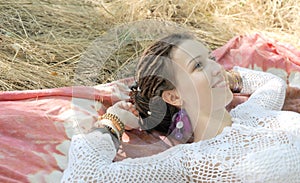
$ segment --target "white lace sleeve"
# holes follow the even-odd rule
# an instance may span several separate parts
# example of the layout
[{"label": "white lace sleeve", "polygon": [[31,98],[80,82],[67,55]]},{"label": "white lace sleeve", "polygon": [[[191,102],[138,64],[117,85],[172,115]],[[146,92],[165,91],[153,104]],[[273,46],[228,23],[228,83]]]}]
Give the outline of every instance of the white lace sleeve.
[{"label": "white lace sleeve", "polygon": [[286,88],[286,82],[280,78],[270,73],[262,72],[239,67],[234,67],[234,70],[239,72],[242,78],[243,82],[243,88],[241,93],[248,94],[252,94],[248,100],[245,104],[248,105],[252,105],[252,107],[261,107],[268,110],[281,110],[284,103]]},{"label": "white lace sleeve", "polygon": [[248,126],[259,127],[257,126],[275,129],[281,129],[286,128],[287,123],[294,123],[295,119],[287,120],[288,122],[283,121],[282,118],[289,118],[295,115],[290,115],[285,112],[281,111],[282,107],[284,103],[286,88],[286,83],[280,78],[272,74],[264,72],[258,71],[237,67],[235,67],[234,70],[239,72],[242,78],[243,82],[243,88],[241,93],[252,94],[247,101],[237,106],[237,107],[230,111],[231,116],[234,123],[242,124]]},{"label": "white lace sleeve", "polygon": [[129,158],[119,162],[112,162],[116,154],[116,150],[111,137],[108,133],[104,134],[97,130],[87,134],[80,134],[73,137],[69,151],[69,161],[67,169],[65,171],[61,182],[140,182],[188,182],[185,170],[182,163],[183,154],[181,151],[181,145],[177,146],[157,155],[150,157],[131,159]]}]

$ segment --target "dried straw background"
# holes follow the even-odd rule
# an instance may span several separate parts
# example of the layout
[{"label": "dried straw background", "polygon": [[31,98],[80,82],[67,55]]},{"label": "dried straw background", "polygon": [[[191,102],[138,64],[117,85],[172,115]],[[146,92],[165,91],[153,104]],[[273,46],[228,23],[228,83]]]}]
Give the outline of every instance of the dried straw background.
[{"label": "dried straw background", "polygon": [[[129,22],[147,19],[154,19],[171,21],[187,27],[191,30],[212,49],[221,46],[231,38],[236,35],[260,32],[270,37],[293,45],[300,48],[300,0],[153,0],[149,1],[135,0],[122,1],[118,0],[88,0],[84,1],[76,0],[9,0],[0,0],[0,91],[35,89],[41,89],[74,85],[74,77],[77,65],[83,53],[93,41],[115,26]],[[143,49],[143,44],[139,44],[138,48],[123,48],[117,57],[109,58],[113,60],[103,69],[96,83],[110,82],[115,78],[110,76],[120,67]]]}]

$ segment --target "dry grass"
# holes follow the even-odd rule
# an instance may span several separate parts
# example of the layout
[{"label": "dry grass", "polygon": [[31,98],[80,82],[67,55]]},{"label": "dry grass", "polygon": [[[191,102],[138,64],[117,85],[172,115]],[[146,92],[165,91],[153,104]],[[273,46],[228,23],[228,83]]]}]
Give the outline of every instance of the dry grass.
[{"label": "dry grass", "polygon": [[[0,90],[4,91],[11,90],[40,89],[67,86],[78,84],[94,84],[112,81],[118,77],[119,70],[132,68],[129,63],[144,49],[148,42],[142,41],[129,42],[118,47],[118,50],[110,53],[100,50],[113,45],[98,45],[104,42],[97,39],[116,26],[139,20],[152,19],[174,22],[188,28],[193,32],[212,49],[222,45],[235,35],[259,32],[283,42],[289,42],[300,49],[299,37],[300,33],[300,0],[188,0],[170,0],[166,1],[156,0],[149,1],[135,0],[122,1],[110,0],[88,0],[84,2],[77,0],[17,0],[10,2],[0,0]],[[117,39],[122,42],[126,37],[122,36]],[[102,63],[98,69],[99,61]]]}]

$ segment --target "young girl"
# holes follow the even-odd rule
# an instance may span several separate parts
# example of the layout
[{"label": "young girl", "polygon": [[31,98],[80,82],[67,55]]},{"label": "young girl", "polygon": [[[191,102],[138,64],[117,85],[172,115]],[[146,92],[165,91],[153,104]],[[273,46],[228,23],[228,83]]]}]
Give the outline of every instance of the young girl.
[{"label": "young girl", "polygon": [[[131,108],[131,104],[121,102],[108,109],[107,113],[97,122],[97,128],[88,134],[80,134],[73,137],[69,154],[69,163],[61,182],[296,182],[300,180],[300,114],[292,112],[281,111],[285,95],[286,85],[284,81],[271,74],[235,67],[233,72],[227,74],[219,64],[209,59],[208,50],[192,36],[184,34],[173,34],[156,42],[145,51],[137,67],[137,82],[133,89],[133,99],[140,118],[139,123],[142,129],[147,130],[156,129],[184,142],[193,139],[194,143],[177,145],[161,153],[148,157],[132,159],[129,158],[118,162],[113,162],[119,144],[126,125],[130,126],[137,120],[132,113],[125,110]],[[225,107],[233,99],[231,90],[251,95],[247,102],[239,105],[228,113]]]}]

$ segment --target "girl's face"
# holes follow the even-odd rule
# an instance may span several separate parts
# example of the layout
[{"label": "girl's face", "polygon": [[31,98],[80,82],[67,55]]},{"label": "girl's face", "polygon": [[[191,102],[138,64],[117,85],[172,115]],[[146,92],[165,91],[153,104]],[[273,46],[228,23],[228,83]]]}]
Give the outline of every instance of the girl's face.
[{"label": "girl's face", "polygon": [[197,41],[193,40],[186,40],[179,45],[178,48],[175,48],[172,54],[173,63],[176,83],[176,88],[180,96],[183,103],[183,107],[187,107],[193,110],[192,112],[196,114],[203,113],[208,115],[212,112],[220,109],[224,109],[226,105],[230,103],[233,96],[231,91],[226,83],[225,76],[225,72],[222,66],[216,62],[208,58],[209,55],[208,50],[204,45]]}]

